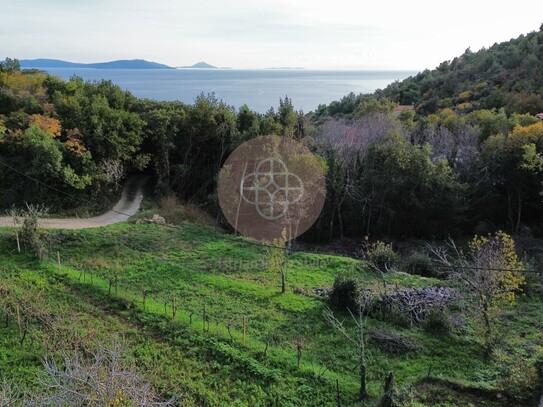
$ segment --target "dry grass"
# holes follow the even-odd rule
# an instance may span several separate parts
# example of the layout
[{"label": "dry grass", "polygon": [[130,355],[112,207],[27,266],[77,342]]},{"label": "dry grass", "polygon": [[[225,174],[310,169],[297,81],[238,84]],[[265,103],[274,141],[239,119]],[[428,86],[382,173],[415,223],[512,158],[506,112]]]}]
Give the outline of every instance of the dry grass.
[{"label": "dry grass", "polygon": [[190,203],[182,203],[177,197],[169,195],[161,198],[158,203],[159,206],[158,213],[165,218],[167,223],[176,225],[184,222],[188,222],[209,225],[214,225],[215,221],[211,215],[206,212],[197,205]]}]

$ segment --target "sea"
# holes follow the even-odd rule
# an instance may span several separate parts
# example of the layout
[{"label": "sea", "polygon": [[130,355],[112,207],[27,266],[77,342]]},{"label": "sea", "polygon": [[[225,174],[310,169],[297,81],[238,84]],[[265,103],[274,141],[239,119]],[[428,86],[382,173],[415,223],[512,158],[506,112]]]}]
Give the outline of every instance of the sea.
[{"label": "sea", "polygon": [[383,88],[394,81],[404,79],[417,73],[408,71],[345,71],[290,69],[269,69],[251,70],[229,69],[174,69],[170,70],[156,69],[100,69],[78,68],[40,68],[50,74],[66,80],[75,75],[89,81],[109,80],[138,97],[166,101],[178,100],[191,105],[198,95],[214,93],[216,98],[237,109],[245,104],[251,109],[263,114],[272,107],[276,109],[279,104],[279,99],[288,96],[296,110],[301,110],[306,113],[315,110],[319,105],[338,100],[350,93],[370,93]]}]

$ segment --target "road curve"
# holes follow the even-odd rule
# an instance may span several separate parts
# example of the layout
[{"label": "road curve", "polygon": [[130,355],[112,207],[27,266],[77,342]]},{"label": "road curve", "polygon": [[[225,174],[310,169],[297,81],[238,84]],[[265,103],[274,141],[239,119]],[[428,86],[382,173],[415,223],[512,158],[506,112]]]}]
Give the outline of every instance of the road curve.
[{"label": "road curve", "polygon": [[[137,176],[128,180],[123,191],[121,198],[111,210],[101,215],[91,218],[66,218],[62,219],[46,218],[40,220],[41,227],[52,229],[80,229],[100,227],[127,221],[132,216],[139,210],[141,202],[143,198],[143,188],[145,183],[149,177]],[[0,227],[13,226],[13,222],[11,217],[0,217]]]}]

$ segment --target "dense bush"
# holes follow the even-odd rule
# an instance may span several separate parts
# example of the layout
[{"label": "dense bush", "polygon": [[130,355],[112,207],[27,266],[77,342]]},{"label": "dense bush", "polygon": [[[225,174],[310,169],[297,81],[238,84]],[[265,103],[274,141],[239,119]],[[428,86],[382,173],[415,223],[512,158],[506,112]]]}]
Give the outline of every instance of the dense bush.
[{"label": "dense bush", "polygon": [[447,316],[442,310],[437,309],[433,309],[423,320],[421,325],[426,332],[440,336],[444,336],[449,335],[452,331],[452,325]]},{"label": "dense bush", "polygon": [[333,288],[329,297],[330,306],[339,310],[345,310],[349,309],[353,312],[359,308],[359,298],[361,289],[361,285],[358,279],[353,276],[347,276],[343,273],[339,273],[334,282]]},{"label": "dense bush", "polygon": [[426,277],[437,277],[439,274],[435,268],[430,257],[426,253],[414,252],[409,258],[407,262],[406,271],[411,274],[414,274]]},{"label": "dense bush", "polygon": [[497,382],[506,394],[517,400],[531,400],[539,395],[542,387],[541,381],[543,378],[538,368],[540,363],[536,362],[525,354],[507,349],[495,349],[493,355],[494,359],[498,362],[499,368]]},{"label": "dense bush", "polygon": [[525,273],[525,278],[524,293],[529,297],[534,299],[543,300],[543,275],[535,273]]}]

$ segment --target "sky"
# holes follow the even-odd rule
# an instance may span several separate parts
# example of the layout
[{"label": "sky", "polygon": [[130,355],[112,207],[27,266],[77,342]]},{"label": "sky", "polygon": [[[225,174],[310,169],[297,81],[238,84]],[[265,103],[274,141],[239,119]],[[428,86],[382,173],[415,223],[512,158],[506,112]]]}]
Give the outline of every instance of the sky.
[{"label": "sky", "polygon": [[539,29],[543,21],[540,11],[540,1],[522,0],[502,4],[469,0],[457,0],[453,2],[369,0],[84,0],[0,0],[0,56],[22,59],[49,58],[88,63],[139,58],[174,66],[191,65],[202,60],[213,65],[247,69],[275,67],[302,67],[311,69],[380,70],[415,70],[432,69],[441,62],[459,56],[469,47],[474,51]]}]

